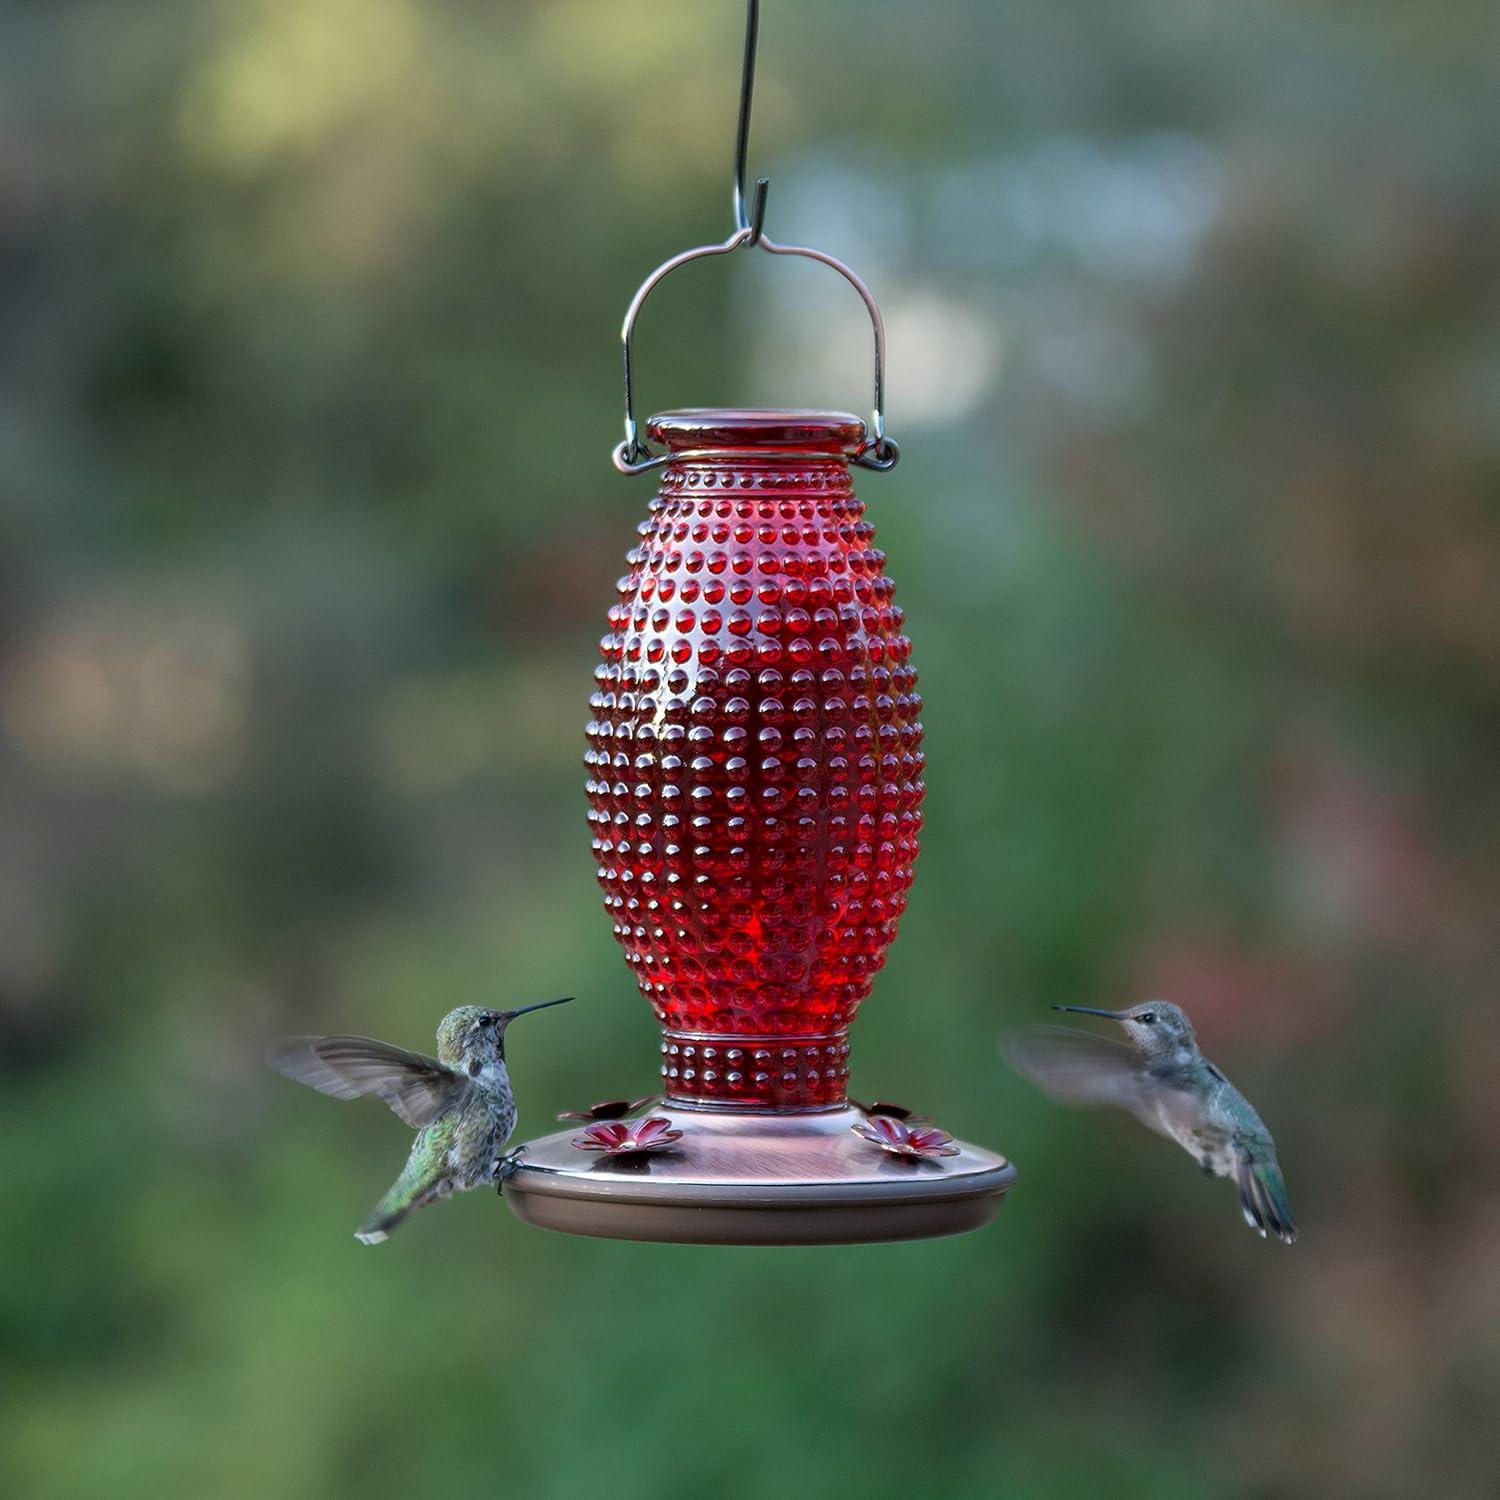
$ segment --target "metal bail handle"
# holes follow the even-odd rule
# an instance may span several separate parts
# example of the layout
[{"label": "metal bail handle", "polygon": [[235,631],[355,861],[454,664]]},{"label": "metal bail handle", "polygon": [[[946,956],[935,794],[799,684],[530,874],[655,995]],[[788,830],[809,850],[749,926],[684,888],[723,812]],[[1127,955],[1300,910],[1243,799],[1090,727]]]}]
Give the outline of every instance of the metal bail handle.
[{"label": "metal bail handle", "polygon": [[[640,439],[634,405],[632,341],[637,318],[652,291],[673,271],[690,262],[757,246],[771,254],[803,257],[825,264],[843,276],[859,295],[869,315],[873,333],[874,369],[871,435],[850,457],[850,462],[878,472],[892,469],[899,459],[899,446],[885,434],[884,394],[885,336],[881,314],[869,287],[850,267],[823,251],[811,247],[784,245],[774,242],[762,232],[757,218],[720,244],[690,248],[660,265],[642,284],[629,305],[622,328],[625,415],[624,422],[625,439],[611,453],[614,466],[623,474],[636,474],[660,467],[671,461],[671,454],[656,454]],[[761,214],[764,209],[764,180],[758,184],[756,207]]]},{"label": "metal bail handle", "polygon": [[[613,464],[622,473],[634,475],[669,463],[672,455],[657,455],[640,440],[634,406],[632,340],[636,320],[651,291],[674,270],[690,261],[758,247],[772,254],[797,256],[821,262],[839,273],[857,291],[870,316],[874,339],[874,373],[871,436],[850,456],[848,461],[878,472],[893,468],[899,459],[899,448],[884,431],[884,383],[885,339],[883,321],[874,297],[862,279],[840,260],[815,248],[777,244],[763,233],[769,182],[764,176],[756,179],[753,200],[746,195],[747,162],[759,26],[759,0],[747,0],[739,105],[734,153],[733,202],[736,231],[722,244],[702,246],[682,252],[659,266],[642,284],[629,305],[622,328],[625,417],[625,440],[612,451]],[[808,455],[779,450],[782,457],[828,457],[827,453]]]}]

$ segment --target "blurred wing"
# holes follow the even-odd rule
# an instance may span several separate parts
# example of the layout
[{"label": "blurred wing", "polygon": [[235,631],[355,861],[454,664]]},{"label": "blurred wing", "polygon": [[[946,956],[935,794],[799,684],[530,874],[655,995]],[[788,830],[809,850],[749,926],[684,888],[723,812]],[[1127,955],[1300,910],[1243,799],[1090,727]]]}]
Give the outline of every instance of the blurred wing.
[{"label": "blurred wing", "polygon": [[266,1058],[277,1071],[335,1098],[351,1099],[375,1093],[409,1126],[420,1129],[464,1101],[472,1086],[465,1077],[435,1060],[367,1037],[337,1036],[290,1038],[273,1046]]},{"label": "blurred wing", "polygon": [[[1144,1118],[1147,1076],[1139,1053],[1129,1045],[1076,1029],[1037,1026],[1010,1033],[1001,1040],[1003,1053],[1017,1070],[1052,1097],[1066,1103],[1091,1107],[1112,1106],[1124,1108]],[[1154,1119],[1146,1122],[1159,1129]]]}]

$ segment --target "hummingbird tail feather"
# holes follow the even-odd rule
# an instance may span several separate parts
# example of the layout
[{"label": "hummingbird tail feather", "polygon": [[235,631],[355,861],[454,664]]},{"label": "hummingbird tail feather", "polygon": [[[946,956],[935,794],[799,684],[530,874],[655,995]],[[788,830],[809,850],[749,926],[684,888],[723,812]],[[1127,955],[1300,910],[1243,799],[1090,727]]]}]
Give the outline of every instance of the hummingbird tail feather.
[{"label": "hummingbird tail feather", "polygon": [[416,1209],[449,1196],[452,1190],[451,1182],[441,1181],[416,1192],[404,1173],[374,1208],[365,1222],[355,1233],[355,1237],[363,1243],[372,1245],[384,1242],[392,1231]]},{"label": "hummingbird tail feather", "polygon": [[378,1207],[355,1233],[355,1238],[364,1244],[371,1245],[382,1243],[389,1237],[389,1233],[411,1212],[409,1207],[392,1212],[383,1213]]},{"label": "hummingbird tail feather", "polygon": [[1276,1160],[1257,1160],[1242,1155],[1236,1165],[1236,1179],[1246,1222],[1264,1237],[1270,1232],[1287,1244],[1293,1243],[1297,1235],[1297,1229],[1291,1213],[1284,1181]]}]

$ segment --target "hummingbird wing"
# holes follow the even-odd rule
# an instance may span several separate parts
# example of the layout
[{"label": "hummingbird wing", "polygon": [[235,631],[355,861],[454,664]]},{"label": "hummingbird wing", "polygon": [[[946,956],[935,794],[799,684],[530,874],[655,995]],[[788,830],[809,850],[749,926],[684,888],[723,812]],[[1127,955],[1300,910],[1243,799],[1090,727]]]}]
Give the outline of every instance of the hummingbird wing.
[{"label": "hummingbird wing", "polygon": [[281,1073],[335,1098],[352,1099],[375,1093],[407,1124],[418,1130],[462,1103],[473,1088],[466,1077],[432,1058],[362,1036],[291,1037],[271,1047],[266,1060]]},{"label": "hummingbird wing", "polygon": [[1073,1028],[1037,1026],[1011,1032],[1002,1039],[1002,1051],[1013,1066],[1050,1096],[1066,1103],[1091,1107],[1112,1106],[1127,1109],[1158,1133],[1164,1129],[1149,1101],[1150,1079],[1140,1053],[1130,1045]]}]

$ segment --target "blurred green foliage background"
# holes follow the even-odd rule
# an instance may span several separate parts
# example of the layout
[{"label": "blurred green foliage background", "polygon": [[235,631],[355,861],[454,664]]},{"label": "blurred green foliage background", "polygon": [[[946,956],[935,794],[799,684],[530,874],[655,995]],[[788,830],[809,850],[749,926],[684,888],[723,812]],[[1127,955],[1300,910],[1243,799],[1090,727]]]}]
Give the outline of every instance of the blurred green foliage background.
[{"label": "blurred green foliage background", "polygon": [[[11,4],[0,9],[0,1488],[7,1496],[992,1496],[1477,1496],[1493,1494],[1500,1367],[1500,1039],[1495,1026],[1500,895],[1500,279],[1500,34],[1491,4],[830,0],[766,5],[752,170],[771,175],[769,232],[847,257],[886,305],[897,472],[860,481],[907,610],[928,707],[929,819],[910,915],[855,1035],[855,1091],[904,1098],[1017,1160],[1022,1178],[994,1227],[952,1242],[764,1253],[571,1240],[525,1229],[486,1193],[422,1214],[376,1254],[349,1236],[403,1159],[405,1129],[376,1105],[337,1106],[268,1073],[260,1048],[277,1031],[358,1030],[421,1047],[452,1004],[583,996],[513,1040],[525,1134],[560,1109],[653,1083],[655,1032],[608,933],[587,850],[580,755],[596,638],[650,484],[615,477],[618,318],[640,277],[673,250],[725,235],[741,8],[677,0],[193,0]],[[999,1065],[994,1037],[1057,1000],[1119,1005],[1153,993],[1177,1000],[1277,1133],[1304,1239],[1291,1251],[1246,1233],[1231,1192],[1128,1121],[1059,1112]],[[818,269],[742,255],[677,277],[642,325],[642,402],[862,405],[869,372],[858,304]]]}]

